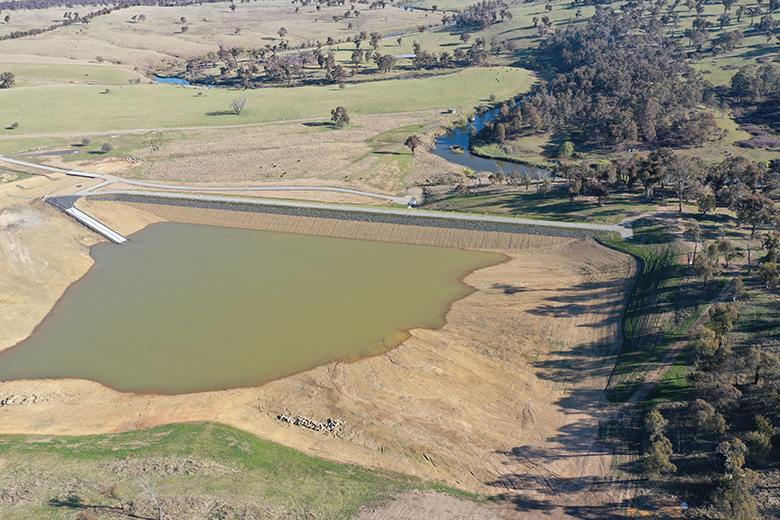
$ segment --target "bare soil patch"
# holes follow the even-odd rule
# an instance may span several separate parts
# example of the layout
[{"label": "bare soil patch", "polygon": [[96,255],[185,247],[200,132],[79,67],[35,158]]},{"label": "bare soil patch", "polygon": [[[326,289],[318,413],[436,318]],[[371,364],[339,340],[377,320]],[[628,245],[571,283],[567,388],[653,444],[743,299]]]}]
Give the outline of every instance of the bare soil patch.
[{"label": "bare soil patch", "polygon": [[[477,291],[453,305],[441,330],[413,330],[402,345],[382,355],[350,363],[333,363],[258,387],[173,396],[120,393],[86,380],[0,382],[0,398],[11,395],[48,396],[0,408],[0,430],[6,433],[75,434],[122,431],[173,422],[209,420],[227,423],[316,456],[407,473],[480,493],[506,495],[506,512],[516,518],[567,518],[583,507],[607,517],[617,508],[609,482],[610,452],[597,441],[599,402],[619,344],[620,311],[635,264],[629,257],[597,245],[593,240],[499,233],[466,234],[464,230],[374,225],[328,219],[296,220],[275,218],[276,229],[319,234],[349,234],[370,238],[471,247],[502,253],[511,259],[505,263],[472,273],[464,280]],[[19,199],[20,208],[38,212],[46,225],[22,236],[33,264],[74,264],[61,287],[83,275],[91,263],[85,245],[96,239],[89,231],[38,201]],[[125,232],[160,219],[191,221],[208,212],[190,208],[175,208],[177,212],[149,211],[128,204],[91,202],[89,207],[111,227]],[[7,253],[0,260],[5,294],[19,303],[0,307],[0,319],[7,324],[11,306],[26,304],[37,281],[23,272],[15,273]],[[38,297],[37,313],[13,314],[18,330],[12,338],[4,330],[3,347],[33,329],[60,294],[51,290]],[[330,417],[344,422],[336,431],[317,431],[278,420],[280,414],[303,416],[322,423]],[[419,512],[402,518],[431,518],[421,504]],[[3,197],[1,212],[15,208],[8,197]]]},{"label": "bare soil patch", "polygon": [[518,518],[517,514],[504,506],[492,504],[478,504],[453,497],[445,494],[437,493],[409,492],[398,497],[390,503],[362,509],[355,518],[355,520],[448,520],[454,519],[463,520],[505,520]]},{"label": "bare soil patch", "polygon": [[51,181],[42,175],[8,184],[0,184],[0,243],[2,250],[0,257],[0,321],[3,325],[0,329],[0,351],[15,344],[30,334],[37,323],[42,320],[69,285],[84,274],[93,263],[88,248],[99,241],[99,237],[73,220],[62,217],[59,211],[42,200],[42,196],[62,186],[62,176],[54,174],[55,181]]}]

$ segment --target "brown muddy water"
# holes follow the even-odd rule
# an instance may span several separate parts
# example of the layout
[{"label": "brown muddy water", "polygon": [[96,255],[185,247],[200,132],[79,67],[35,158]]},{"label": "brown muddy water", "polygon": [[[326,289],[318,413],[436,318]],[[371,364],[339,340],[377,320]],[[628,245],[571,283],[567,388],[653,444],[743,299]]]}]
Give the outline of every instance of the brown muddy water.
[{"label": "brown muddy water", "polygon": [[70,287],[29,339],[0,354],[0,380],[39,378],[77,378],[93,380],[122,391],[176,394],[256,385],[336,360],[353,360],[382,353],[403,341],[409,328],[439,328],[451,303],[473,291],[460,280],[471,271],[503,261],[500,255],[452,249],[169,223],[147,227],[122,245],[100,244],[91,250],[96,265],[79,281]]}]

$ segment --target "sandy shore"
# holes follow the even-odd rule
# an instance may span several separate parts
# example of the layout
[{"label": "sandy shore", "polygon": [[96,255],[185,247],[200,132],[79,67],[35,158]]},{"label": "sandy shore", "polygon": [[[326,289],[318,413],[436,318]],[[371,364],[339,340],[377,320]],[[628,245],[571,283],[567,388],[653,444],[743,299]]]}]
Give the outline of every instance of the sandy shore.
[{"label": "sandy shore", "polygon": [[[261,225],[248,213],[98,201],[80,201],[80,207],[121,233],[129,234],[153,222],[166,220],[421,243],[488,250],[509,256],[510,261],[472,273],[464,280],[478,291],[453,304],[442,330],[414,330],[403,344],[386,354],[351,363],[333,363],[258,387],[175,396],[124,394],[85,380],[0,382],[0,399],[15,395],[14,404],[0,407],[0,431],[7,433],[78,434],[121,431],[177,421],[209,420],[227,423],[313,455],[436,479],[467,490],[489,493],[505,492],[537,505],[546,518],[566,517],[565,507],[578,500],[584,504],[608,504],[610,490],[601,487],[609,473],[611,455],[596,444],[599,400],[619,346],[621,307],[635,267],[632,259],[585,239],[403,227],[299,217],[276,218]],[[88,248],[100,238],[37,198],[72,181],[54,175],[54,181],[38,177],[0,186],[0,213],[4,254],[0,259],[0,322],[13,325],[2,329],[0,348],[7,348],[30,334],[71,282],[82,276],[92,264]],[[277,420],[280,413],[321,421],[336,417],[345,423],[336,433],[318,432]]]}]

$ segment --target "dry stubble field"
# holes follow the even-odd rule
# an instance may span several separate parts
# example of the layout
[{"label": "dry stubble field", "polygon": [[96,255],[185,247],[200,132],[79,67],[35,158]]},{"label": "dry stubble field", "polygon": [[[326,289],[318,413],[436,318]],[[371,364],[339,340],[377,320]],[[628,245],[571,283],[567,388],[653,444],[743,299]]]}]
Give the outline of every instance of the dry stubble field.
[{"label": "dry stubble field", "polygon": [[[303,8],[296,14],[296,6],[286,0],[263,0],[254,3],[236,4],[237,10],[233,13],[225,2],[189,6],[180,8],[143,6],[119,9],[107,15],[95,18],[90,24],[75,24],[35,36],[3,42],[4,53],[16,56],[26,56],[25,61],[38,64],[41,56],[92,62],[98,57],[118,65],[138,66],[144,73],[166,61],[170,62],[212,52],[219,48],[243,47],[256,48],[280,43],[279,29],[285,26],[290,47],[297,47],[308,41],[326,41],[329,36],[336,40],[343,39],[363,31],[387,34],[423,25],[440,23],[440,17],[389,6],[385,9],[373,10],[359,6],[361,13],[357,18],[343,19],[347,6],[322,7],[319,11],[312,5]],[[0,24],[0,35],[36,27],[46,27],[63,22],[63,14],[67,11],[84,14],[101,9],[78,6],[70,9],[63,6],[49,9],[12,12],[10,23]],[[385,44],[393,48],[379,50],[384,54],[395,49],[396,43],[394,38]],[[186,18],[187,32],[182,34],[181,16]],[[147,20],[139,22],[132,18],[143,14]],[[339,23],[332,20],[333,15],[341,17]]]},{"label": "dry stubble field", "polygon": [[[113,140],[126,155],[144,160],[140,164],[123,161],[122,157],[112,156],[101,158],[83,152],[65,162],[60,155],[44,155],[36,157],[39,162],[54,167],[117,175],[144,180],[207,186],[324,186],[350,188],[390,195],[403,194],[408,187],[423,183],[429,178],[462,171],[461,167],[420,149],[413,155],[402,143],[411,133],[436,132],[453,117],[427,112],[415,114],[353,117],[353,123],[344,129],[333,130],[328,123],[316,122],[285,123],[234,128],[220,128],[163,132],[163,144],[153,149],[149,144],[159,133],[150,133],[119,135]],[[343,197],[337,201],[371,204],[376,202],[369,199],[348,199]],[[433,143],[433,136],[422,138]],[[287,198],[276,192],[273,197]]]},{"label": "dry stubble field", "polygon": [[[2,430],[8,433],[73,434],[121,431],[171,422],[209,420],[227,423],[316,456],[404,472],[469,490],[513,497],[500,515],[516,516],[517,510],[565,519],[573,506],[584,505],[612,512],[615,498],[609,484],[610,454],[595,443],[598,427],[599,401],[619,343],[620,309],[635,266],[628,257],[602,247],[591,240],[430,228],[389,229],[387,225],[305,217],[248,217],[229,210],[198,210],[157,205],[88,201],[83,208],[126,232],[155,221],[170,220],[381,239],[395,232],[395,240],[472,247],[507,254],[509,262],[472,273],[464,280],[477,291],[453,305],[441,330],[413,330],[403,344],[388,353],[352,363],[333,363],[258,387],[178,396],[123,394],[89,381],[11,381],[0,384],[0,395],[40,396],[35,404],[0,407]],[[10,196],[38,197],[75,181],[54,174],[51,181],[40,176],[1,186],[4,254],[0,261],[3,302],[0,320],[16,324],[13,331],[4,330],[3,349],[30,333],[67,286],[89,269],[88,248],[97,238],[41,201]],[[346,425],[333,436],[277,421],[279,413],[302,415],[320,421],[330,417],[342,418]],[[413,506],[418,518],[425,517],[422,504]],[[375,518],[389,518],[387,510]]]}]

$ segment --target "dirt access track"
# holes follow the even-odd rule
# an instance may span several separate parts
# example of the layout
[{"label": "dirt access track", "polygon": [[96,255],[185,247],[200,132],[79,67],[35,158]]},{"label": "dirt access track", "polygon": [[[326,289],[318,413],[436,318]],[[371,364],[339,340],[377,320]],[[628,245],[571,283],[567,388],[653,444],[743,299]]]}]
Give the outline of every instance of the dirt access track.
[{"label": "dirt access track", "polygon": [[[124,393],[85,380],[35,380],[0,382],[0,399],[15,396],[12,404],[0,407],[0,432],[47,435],[116,432],[173,422],[210,420],[226,423],[315,456],[412,474],[474,492],[505,495],[511,500],[470,513],[475,505],[463,503],[459,518],[533,518],[610,517],[618,511],[610,480],[611,454],[596,442],[601,395],[620,344],[620,320],[623,303],[635,270],[634,261],[589,239],[405,226],[305,217],[278,216],[269,220],[229,210],[184,208],[152,204],[81,200],[80,207],[124,235],[163,220],[336,235],[348,234],[368,239],[451,244],[506,254],[508,262],[471,273],[464,281],[477,291],[454,303],[441,330],[415,329],[399,347],[379,356],[350,363],[333,363],[257,387],[173,396]],[[0,238],[3,248],[0,264],[0,349],[9,348],[30,334],[66,289],[90,269],[89,247],[101,239],[39,198],[78,181],[54,174],[0,185]],[[451,518],[436,500],[454,499],[409,496],[379,512],[364,511],[361,518]],[[313,420],[340,419],[344,425],[333,432],[317,431],[278,420],[279,413]]]}]

